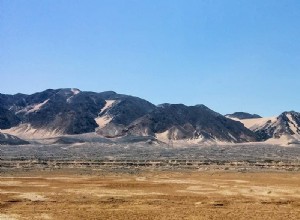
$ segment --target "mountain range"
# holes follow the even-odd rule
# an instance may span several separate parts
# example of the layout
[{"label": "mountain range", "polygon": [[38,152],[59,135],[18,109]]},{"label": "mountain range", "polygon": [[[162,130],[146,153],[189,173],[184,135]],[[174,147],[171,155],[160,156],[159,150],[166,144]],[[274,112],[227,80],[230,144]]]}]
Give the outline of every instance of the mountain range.
[{"label": "mountain range", "polygon": [[300,144],[300,113],[293,111],[286,111],[276,117],[269,117],[265,118],[259,117],[255,118],[251,117],[247,118],[243,118],[235,117],[238,115],[227,115],[227,117],[240,122],[246,127],[255,133],[258,139],[267,143],[280,144]]},{"label": "mountain range", "polygon": [[[258,115],[241,112],[230,114],[224,116],[210,109],[204,105],[187,106],[182,104],[167,104],[155,105],[143,99],[110,91],[97,93],[81,91],[77,89],[66,88],[64,89],[50,89],[29,95],[21,94],[9,95],[0,93],[0,127],[2,135],[0,135],[0,144],[2,139],[7,141],[12,139],[22,141],[20,138],[28,140],[89,133],[93,133],[103,138],[110,139],[125,137],[150,137],[164,142],[173,141],[188,141],[199,144],[210,143],[233,143],[256,142],[262,141],[274,144],[278,140],[296,144],[300,141],[300,114],[294,111],[281,113],[278,117],[264,118]],[[28,143],[24,141],[19,143]]]}]

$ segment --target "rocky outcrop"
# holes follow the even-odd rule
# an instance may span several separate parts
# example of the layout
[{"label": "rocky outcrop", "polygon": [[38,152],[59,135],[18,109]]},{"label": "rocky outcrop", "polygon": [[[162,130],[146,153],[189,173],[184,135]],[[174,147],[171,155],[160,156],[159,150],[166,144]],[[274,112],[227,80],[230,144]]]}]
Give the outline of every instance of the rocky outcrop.
[{"label": "rocky outcrop", "polygon": [[211,110],[204,105],[188,106],[180,104],[165,104],[158,107],[158,108],[151,112],[136,120],[126,127],[122,132],[129,135],[144,136],[158,136],[163,133],[166,139],[178,140],[183,139],[215,140],[217,141],[232,142],[241,142],[256,141],[256,137],[255,134],[246,128],[240,123],[229,119]]},{"label": "rocky outcrop", "polygon": [[30,143],[28,142],[23,140],[15,136],[9,134],[1,133],[0,134],[0,145],[25,145]]},{"label": "rocky outcrop", "polygon": [[244,119],[249,119],[258,118],[262,118],[262,117],[256,114],[252,114],[244,112],[236,112],[232,114],[230,114],[224,115],[229,118]]},{"label": "rocky outcrop", "polygon": [[289,136],[300,137],[300,113],[293,111],[289,111],[291,112],[284,112],[278,116],[275,120],[272,121],[270,120],[265,123],[256,129],[255,130],[255,131],[261,139],[266,140],[272,138],[279,139],[283,136]]}]

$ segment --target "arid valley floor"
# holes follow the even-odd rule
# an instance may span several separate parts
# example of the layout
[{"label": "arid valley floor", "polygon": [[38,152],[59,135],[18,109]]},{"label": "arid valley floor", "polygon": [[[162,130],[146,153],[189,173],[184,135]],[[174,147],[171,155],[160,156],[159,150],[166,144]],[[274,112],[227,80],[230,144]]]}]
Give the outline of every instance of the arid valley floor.
[{"label": "arid valley floor", "polygon": [[63,219],[248,219],[300,219],[300,147],[290,147],[245,145],[175,148],[152,146],[145,147],[138,144],[130,144],[126,146],[115,146],[75,145],[0,146],[0,220]]},{"label": "arid valley floor", "polygon": [[300,219],[300,174],[292,172],[259,172],[249,173],[218,171],[197,172],[193,171],[180,172],[176,171],[146,171],[132,174],[109,173],[95,170],[93,175],[78,172],[74,170],[60,170],[56,171],[33,171],[25,173],[16,173],[12,175],[5,175],[0,178],[0,219],[12,220],[17,219]]}]

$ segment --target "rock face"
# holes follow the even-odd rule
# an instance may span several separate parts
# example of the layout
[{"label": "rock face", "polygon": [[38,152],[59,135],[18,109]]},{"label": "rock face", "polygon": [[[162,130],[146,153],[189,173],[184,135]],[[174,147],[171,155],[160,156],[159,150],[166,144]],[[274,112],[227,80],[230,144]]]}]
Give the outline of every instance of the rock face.
[{"label": "rock face", "polygon": [[262,118],[241,119],[233,118],[235,120],[239,121],[244,124],[244,126],[251,130],[256,134],[259,139],[268,143],[284,145],[291,144],[300,144],[300,113],[293,111],[285,112],[276,117]]},{"label": "rock face", "polygon": [[244,112],[236,112],[232,114],[230,114],[224,115],[229,118],[244,119],[260,118],[262,118],[262,117],[256,114],[251,114]]},{"label": "rock face", "polygon": [[[50,89],[48,90],[30,95],[16,94],[18,95],[6,95],[0,94],[0,129],[6,129],[20,125],[25,128],[21,130],[27,132],[31,129],[45,130],[55,134],[77,134],[90,132],[94,132],[98,125],[94,119],[106,113],[113,116],[112,123],[123,125],[127,125],[137,118],[154,109],[155,105],[136,97],[121,95],[114,92],[105,92],[101,93],[87,92],[82,92],[77,89],[60,89],[54,90]],[[112,108],[102,112],[101,111],[106,104],[107,100],[117,100],[117,104]]]},{"label": "rock face", "polygon": [[10,111],[7,109],[1,106],[0,107],[0,129],[7,129],[14,126],[18,125],[20,123],[20,119],[16,116],[14,112]]},{"label": "rock face", "polygon": [[3,133],[0,133],[0,145],[22,145],[29,144],[29,142],[23,140],[15,136]]},{"label": "rock face", "polygon": [[[109,138],[122,136],[127,134],[126,129],[132,122],[157,109],[157,107],[149,102],[139,98],[133,97],[124,97],[122,99],[110,100],[112,104],[108,106],[106,105],[101,111],[98,116],[96,120],[98,122],[99,128],[97,129],[97,133],[105,137]],[[107,99],[107,103],[109,102]]]},{"label": "rock face", "polygon": [[186,139],[213,140],[232,142],[242,142],[255,141],[256,137],[251,131],[247,129],[240,123],[229,119],[211,110],[204,105],[188,106],[180,104],[162,104],[153,111],[137,119],[127,126],[115,132],[115,136],[131,135],[140,136],[156,136],[158,137],[163,135],[165,139],[171,139],[175,140]]},{"label": "rock face", "polygon": [[97,94],[89,93],[83,93],[81,94],[79,90],[66,89],[52,90],[49,89],[40,93],[36,93],[32,95],[25,95],[13,97],[13,101],[5,104],[9,105],[9,109],[16,115],[20,123],[25,124],[29,124],[32,129],[43,129],[60,133],[73,134],[93,131],[97,125],[93,118],[97,115],[98,111],[105,103],[102,98],[99,98]]},{"label": "rock face", "polygon": [[291,112],[284,112],[278,116],[275,120],[270,120],[263,124],[259,127],[254,130],[261,139],[266,140],[270,138],[279,139],[284,136],[289,136],[298,139],[300,138],[300,113],[293,111],[289,111]]}]

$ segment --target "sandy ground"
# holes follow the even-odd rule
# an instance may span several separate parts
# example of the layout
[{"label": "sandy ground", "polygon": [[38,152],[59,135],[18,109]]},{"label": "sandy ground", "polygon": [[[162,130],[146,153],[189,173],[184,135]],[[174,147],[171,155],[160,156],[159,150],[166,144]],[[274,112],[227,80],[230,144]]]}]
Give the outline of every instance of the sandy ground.
[{"label": "sandy ground", "polygon": [[0,220],[33,219],[248,219],[300,219],[300,173],[278,172],[266,173],[198,172],[145,172],[138,174],[115,174],[79,175],[70,173],[40,172],[31,172],[24,174],[0,176]]}]

